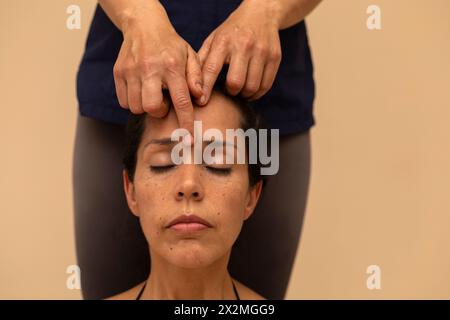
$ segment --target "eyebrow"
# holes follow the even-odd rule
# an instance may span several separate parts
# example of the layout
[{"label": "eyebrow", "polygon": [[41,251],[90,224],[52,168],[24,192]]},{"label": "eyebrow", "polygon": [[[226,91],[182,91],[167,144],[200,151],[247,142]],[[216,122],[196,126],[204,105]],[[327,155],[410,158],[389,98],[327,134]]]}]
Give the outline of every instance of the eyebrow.
[{"label": "eyebrow", "polygon": [[229,141],[217,140],[205,140],[202,142],[215,145],[224,145],[224,144],[228,146],[228,145],[232,147],[237,148],[237,146],[233,143],[227,142]]},{"label": "eyebrow", "polygon": [[167,138],[154,139],[150,140],[145,146],[149,145],[149,144],[166,145],[174,144],[177,141],[172,141],[170,137],[165,137]]},{"label": "eyebrow", "polygon": [[[170,137],[163,137],[165,138],[153,139],[151,140],[144,145],[143,148],[144,149],[149,145],[153,144],[158,145],[167,146],[176,144],[180,142],[181,141],[172,141]],[[231,146],[235,148],[236,150],[237,146],[233,143],[228,142],[226,141],[220,140],[216,140],[210,139],[212,140],[204,140],[203,143],[218,145],[223,145],[223,144]]]},{"label": "eyebrow", "polygon": [[176,141],[171,141],[170,137],[164,137],[166,138],[162,138],[156,139],[158,138],[152,139],[143,145],[142,149],[144,152],[146,148],[151,145],[168,146],[169,146],[176,143]]}]

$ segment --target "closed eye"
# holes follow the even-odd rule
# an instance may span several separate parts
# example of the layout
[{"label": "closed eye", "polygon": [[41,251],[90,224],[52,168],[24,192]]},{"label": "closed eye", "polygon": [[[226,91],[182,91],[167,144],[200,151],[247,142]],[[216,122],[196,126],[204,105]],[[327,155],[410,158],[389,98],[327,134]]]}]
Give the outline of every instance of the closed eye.
[{"label": "closed eye", "polygon": [[227,168],[220,168],[208,166],[206,166],[207,170],[213,173],[220,175],[229,175],[231,172],[231,167]]},{"label": "closed eye", "polygon": [[[229,175],[231,172],[231,167],[227,168],[220,168],[209,166],[205,166],[206,169],[211,172],[215,174],[222,175]],[[173,165],[157,166],[150,166],[150,170],[155,173],[162,173],[167,172],[177,166],[172,164]]]},{"label": "closed eye", "polygon": [[175,167],[175,165],[168,165],[164,166],[150,166],[150,170],[155,173],[162,173],[166,172]]}]

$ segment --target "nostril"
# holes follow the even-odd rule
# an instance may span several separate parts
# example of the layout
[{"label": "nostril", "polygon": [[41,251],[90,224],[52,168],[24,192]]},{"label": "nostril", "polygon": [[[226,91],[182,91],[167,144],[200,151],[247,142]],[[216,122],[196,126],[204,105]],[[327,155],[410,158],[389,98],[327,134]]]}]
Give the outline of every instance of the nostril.
[{"label": "nostril", "polygon": [[199,195],[199,193],[197,192],[193,192],[193,196],[196,197],[200,196]]},{"label": "nostril", "polygon": [[183,196],[183,192],[178,192],[178,196],[182,197]]}]

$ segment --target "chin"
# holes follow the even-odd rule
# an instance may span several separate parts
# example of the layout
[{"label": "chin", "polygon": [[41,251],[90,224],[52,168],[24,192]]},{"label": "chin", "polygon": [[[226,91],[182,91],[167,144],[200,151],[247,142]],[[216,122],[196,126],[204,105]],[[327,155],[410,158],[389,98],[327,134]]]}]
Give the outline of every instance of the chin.
[{"label": "chin", "polygon": [[187,246],[183,248],[177,248],[173,250],[170,256],[166,257],[168,261],[172,264],[177,266],[181,268],[186,268],[191,269],[207,267],[219,258],[216,255],[203,248],[194,247],[190,248]]}]

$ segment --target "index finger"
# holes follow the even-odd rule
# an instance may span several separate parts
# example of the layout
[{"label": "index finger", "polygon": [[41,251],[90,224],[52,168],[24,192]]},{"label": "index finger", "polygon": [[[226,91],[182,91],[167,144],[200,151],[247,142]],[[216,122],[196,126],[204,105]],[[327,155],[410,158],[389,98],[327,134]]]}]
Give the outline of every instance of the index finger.
[{"label": "index finger", "polygon": [[193,137],[194,129],[193,123],[194,121],[193,106],[191,101],[190,94],[187,84],[186,79],[181,76],[176,76],[171,78],[167,82],[167,84],[172,102],[175,110],[180,128],[184,128],[188,130]]},{"label": "index finger", "polygon": [[214,42],[207,56],[202,68],[203,78],[203,86],[205,97],[206,98],[203,104],[207,103],[210,97],[212,89],[223,66],[226,58],[226,51],[224,47],[214,46]]}]

